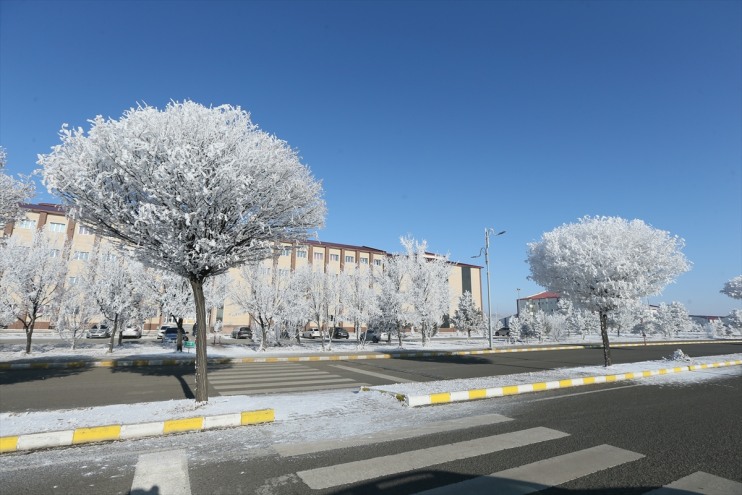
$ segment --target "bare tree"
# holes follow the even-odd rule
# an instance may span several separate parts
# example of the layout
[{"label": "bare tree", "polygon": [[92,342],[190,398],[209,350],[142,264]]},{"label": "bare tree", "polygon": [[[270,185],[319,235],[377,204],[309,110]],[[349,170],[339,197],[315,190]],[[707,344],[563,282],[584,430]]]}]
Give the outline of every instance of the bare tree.
[{"label": "bare tree", "polygon": [[131,109],[119,120],[95,118],[87,135],[82,129],[70,130],[64,125],[61,132],[62,144],[55,146],[50,154],[39,156],[44,184],[66,204],[72,217],[89,224],[97,233],[126,242],[144,263],[175,273],[188,280],[194,295],[198,332],[196,352],[196,402],[208,401],[205,304],[203,284],[206,279],[248,262],[257,262],[270,256],[275,241],[305,240],[310,230],[320,227],[324,222],[325,205],[321,197],[321,187],[288,144],[258,129],[244,110],[226,105],[210,108],[186,100],[171,103],[162,111],[147,106]]}]

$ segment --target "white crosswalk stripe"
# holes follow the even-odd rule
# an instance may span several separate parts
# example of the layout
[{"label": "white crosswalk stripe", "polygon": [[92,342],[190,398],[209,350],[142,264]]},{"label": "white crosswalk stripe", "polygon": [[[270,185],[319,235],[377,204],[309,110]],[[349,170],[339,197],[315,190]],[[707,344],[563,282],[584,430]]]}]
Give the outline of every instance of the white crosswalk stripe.
[{"label": "white crosswalk stripe", "polygon": [[643,458],[644,455],[607,445],[602,445],[562,455],[484,476],[422,492],[417,495],[446,495],[474,493],[492,493],[513,495],[534,493],[593,473]]},{"label": "white crosswalk stripe", "polygon": [[410,471],[430,466],[477,456],[565,437],[569,434],[542,427],[490,436],[462,442],[412,451],[398,454],[298,472],[297,474],[311,489],[324,489]]},{"label": "white crosswalk stripe", "polygon": [[663,487],[646,493],[645,495],[670,495],[682,493],[688,493],[708,495],[737,495],[742,494],[742,483],[730,480],[699,471],[678,480]]},{"label": "white crosswalk stripe", "polygon": [[132,494],[184,495],[191,495],[191,490],[188,469],[188,463],[185,451],[181,450],[160,452],[140,455],[135,468],[135,472],[130,492]]},{"label": "white crosswalk stripe", "polygon": [[240,395],[264,393],[293,392],[308,390],[345,388],[368,385],[366,383],[343,377],[298,363],[262,363],[258,364],[235,365],[227,368],[217,368],[209,371],[209,384],[221,395]]}]

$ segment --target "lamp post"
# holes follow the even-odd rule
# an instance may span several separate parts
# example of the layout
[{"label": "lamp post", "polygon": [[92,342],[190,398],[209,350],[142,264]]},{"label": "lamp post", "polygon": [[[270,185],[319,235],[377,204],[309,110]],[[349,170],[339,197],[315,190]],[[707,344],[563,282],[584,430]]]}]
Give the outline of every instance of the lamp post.
[{"label": "lamp post", "polygon": [[493,349],[493,338],[491,320],[491,297],[489,263],[489,258],[488,254],[489,250],[489,241],[490,235],[494,234],[495,237],[507,233],[504,230],[497,233],[491,228],[485,228],[485,247],[481,249],[479,255],[471,257],[473,258],[480,257],[484,250],[486,270],[487,286],[488,320],[489,349]]}]

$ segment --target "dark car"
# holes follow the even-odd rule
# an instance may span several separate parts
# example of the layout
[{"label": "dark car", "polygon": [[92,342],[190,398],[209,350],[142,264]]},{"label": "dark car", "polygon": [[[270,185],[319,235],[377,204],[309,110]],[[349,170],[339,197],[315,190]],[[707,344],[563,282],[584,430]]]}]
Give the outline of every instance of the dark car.
[{"label": "dark car", "polygon": [[[179,329],[176,327],[167,327],[164,332],[162,339],[162,343],[173,343],[177,342],[177,337]],[[184,342],[189,340],[186,332],[181,330],[182,340]]]},{"label": "dark car", "polygon": [[343,339],[341,338],[347,339],[349,338],[349,334],[344,328],[338,327],[336,327],[332,329],[332,331],[331,338],[336,339]]},{"label": "dark car", "polygon": [[497,336],[509,336],[510,334],[510,329],[506,327],[505,328],[501,328],[495,331],[494,335]]},{"label": "dark car", "polygon": [[252,330],[248,327],[242,326],[244,327],[238,327],[232,330],[231,337],[234,339],[252,339],[253,337]]}]

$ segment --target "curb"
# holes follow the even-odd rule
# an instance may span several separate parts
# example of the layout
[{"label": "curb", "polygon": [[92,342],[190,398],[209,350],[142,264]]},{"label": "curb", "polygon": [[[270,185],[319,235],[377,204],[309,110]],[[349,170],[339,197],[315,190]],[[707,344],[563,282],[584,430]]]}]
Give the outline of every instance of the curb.
[{"label": "curb", "polygon": [[639,379],[654,376],[713,368],[731,366],[742,365],[742,360],[721,362],[642,371],[630,372],[619,374],[594,376],[553,381],[490,388],[443,392],[423,395],[409,395],[365,387],[361,387],[361,391],[378,391],[393,396],[410,407],[476,400],[535,392],[593,384],[614,382],[626,380]]},{"label": "curb", "polygon": [[110,441],[133,439],[156,436],[162,436],[175,433],[200,431],[212,429],[261,424],[273,422],[276,417],[273,408],[253,411],[244,411],[240,413],[195,417],[136,424],[120,424],[92,427],[85,427],[68,430],[0,437],[0,453],[35,450],[49,448]]},{"label": "curb", "polygon": [[[297,362],[336,361],[386,359],[399,359],[415,357],[430,357],[453,356],[480,355],[506,353],[588,349],[602,348],[602,345],[588,344],[581,345],[570,345],[512,348],[503,348],[460,351],[403,351],[388,353],[331,355],[253,357],[237,358],[207,358],[208,364],[234,364],[257,363]],[[195,365],[195,358],[173,359],[129,359],[123,357],[119,359],[112,359],[81,361],[61,361],[16,363],[0,362],[0,370],[57,369],[102,367],[106,368],[127,367],[172,366]],[[611,344],[611,348],[628,347],[705,344],[717,342],[724,343],[742,343],[742,340],[725,340],[721,341],[676,341],[644,343],[623,343]]]}]

